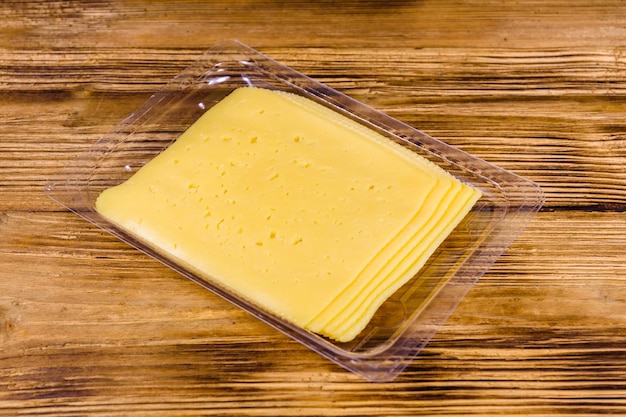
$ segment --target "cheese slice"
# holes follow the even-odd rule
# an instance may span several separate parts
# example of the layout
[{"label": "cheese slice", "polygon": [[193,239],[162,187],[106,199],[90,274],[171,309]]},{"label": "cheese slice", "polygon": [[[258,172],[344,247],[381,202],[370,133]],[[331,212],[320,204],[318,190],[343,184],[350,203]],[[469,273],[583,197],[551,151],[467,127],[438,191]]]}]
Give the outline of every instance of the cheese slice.
[{"label": "cheese slice", "polygon": [[96,200],[96,210],[115,225],[224,288],[282,318],[304,328],[344,341],[358,335],[390,291],[407,281],[453,227],[439,224],[453,224],[465,216],[472,207],[447,196],[451,189],[464,188],[476,198],[480,195],[478,191],[461,183],[433,164],[356,122],[307,99],[293,94],[244,86],[234,91],[206,112],[170,146],[123,183],[104,191]]},{"label": "cheese slice", "polygon": [[[429,247],[423,241],[431,236],[439,219],[444,213],[441,207],[443,202],[443,207],[450,203],[460,187],[460,183],[455,184],[449,178],[448,181],[440,183],[438,188],[429,194],[427,201],[415,214],[411,221],[394,240],[399,243],[393,248],[393,252],[382,258],[368,270],[364,271],[362,281],[355,281],[349,286],[323,311],[307,326],[316,331],[321,331],[329,326],[330,322],[335,322],[347,315],[351,315],[353,310],[361,306],[365,302],[369,300],[370,293],[384,281],[389,283],[391,275],[405,282],[413,275],[407,273],[401,278],[397,273],[390,275],[407,256],[414,260],[424,252],[424,247]],[[417,255],[412,253],[418,251]]]},{"label": "cheese slice", "polygon": [[[448,209],[447,215],[443,216],[427,231],[428,235],[418,242],[419,234],[412,239],[409,245],[413,246],[412,250],[396,257],[387,264],[385,270],[380,272],[378,276],[367,284],[350,305],[339,313],[332,322],[327,324],[321,332],[327,334],[341,335],[341,340],[350,340],[363,330],[380,305],[419,271],[437,248],[463,218],[456,215],[452,215],[455,211],[466,212],[474,205],[479,196],[467,187],[460,190],[451,206],[455,208],[452,210]],[[392,280],[388,277],[398,277]]]}]

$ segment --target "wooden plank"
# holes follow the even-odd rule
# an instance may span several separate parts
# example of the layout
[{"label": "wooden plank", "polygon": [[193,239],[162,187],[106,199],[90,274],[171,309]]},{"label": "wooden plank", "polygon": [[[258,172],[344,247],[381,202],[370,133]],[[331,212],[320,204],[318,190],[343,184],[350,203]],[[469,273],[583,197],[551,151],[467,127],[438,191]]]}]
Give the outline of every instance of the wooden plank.
[{"label": "wooden plank", "polygon": [[[488,49],[468,51],[452,49],[401,50],[358,50],[314,49],[271,49],[267,52],[297,69],[442,140],[539,183],[548,194],[547,207],[575,207],[623,211],[626,206],[626,139],[623,128],[626,72],[620,71],[626,61],[611,50],[538,50],[527,52]],[[128,114],[162,84],[196,57],[194,50],[173,54],[171,50],[141,52],[123,49],[102,53],[78,52],[71,54],[50,52],[26,61],[24,53],[4,51],[1,59],[13,63],[0,71],[0,86],[6,85],[0,110],[4,116],[0,121],[0,130],[9,132],[0,143],[3,158],[0,164],[0,210],[16,209],[21,202],[36,199],[48,210],[52,206],[39,199],[46,180],[54,177],[58,170]],[[36,82],[41,73],[49,73],[52,81],[42,85]],[[37,103],[37,113],[32,111],[33,102]],[[16,191],[22,198],[10,198]],[[128,71],[130,56],[134,63]]]},{"label": "wooden plank", "polygon": [[623,21],[626,13],[620,0],[596,2],[573,0],[564,3],[558,0],[538,1],[527,0],[517,2],[452,0],[430,1],[391,0],[383,3],[371,0],[346,0],[338,4],[332,0],[262,1],[179,1],[175,2],[146,0],[124,1],[120,0],[103,2],[95,0],[39,2],[35,0],[6,1],[6,7],[0,8],[0,18],[5,23],[0,31],[0,45],[9,45],[17,49],[31,49],[46,45],[62,49],[89,46],[100,48],[140,45],[145,48],[163,47],[176,48],[202,48],[218,39],[237,38],[260,47],[278,45],[293,47],[331,46],[388,48],[401,45],[413,48],[426,46],[472,48],[478,45],[493,47],[524,48],[590,46],[622,46],[626,33]]},{"label": "wooden plank", "polygon": [[2,270],[11,271],[11,277],[0,281],[0,409],[34,415],[45,411],[62,414],[115,415],[141,414],[162,415],[228,414],[249,415],[427,415],[443,411],[451,415],[525,413],[535,415],[583,412],[587,414],[618,412],[626,405],[626,284],[626,219],[622,213],[543,212],[467,296],[452,317],[411,366],[393,384],[366,383],[183,278],[71,214],[10,212],[3,217],[0,256]]}]

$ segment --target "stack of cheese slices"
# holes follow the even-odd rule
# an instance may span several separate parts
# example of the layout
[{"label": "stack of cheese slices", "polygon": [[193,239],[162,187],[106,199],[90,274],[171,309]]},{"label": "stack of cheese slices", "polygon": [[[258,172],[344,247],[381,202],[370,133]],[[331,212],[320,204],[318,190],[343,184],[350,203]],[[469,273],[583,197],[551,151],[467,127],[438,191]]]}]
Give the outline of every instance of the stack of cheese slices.
[{"label": "stack of cheese slices", "polygon": [[140,169],[127,181],[104,191],[95,203],[98,212],[114,224],[212,282],[293,324],[342,342],[353,340],[366,326],[382,303],[417,273],[431,255],[472,208],[481,195],[480,191],[463,183],[430,162],[364,126],[302,96],[263,88],[239,87],[206,112],[168,148]]}]

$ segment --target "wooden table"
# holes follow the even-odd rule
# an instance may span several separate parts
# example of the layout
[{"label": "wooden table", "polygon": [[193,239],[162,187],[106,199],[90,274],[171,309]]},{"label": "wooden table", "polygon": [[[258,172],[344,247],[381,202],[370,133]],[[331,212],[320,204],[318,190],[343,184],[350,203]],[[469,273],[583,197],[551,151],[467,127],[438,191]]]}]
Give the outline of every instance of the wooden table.
[{"label": "wooden table", "polygon": [[[626,415],[626,7],[622,1],[516,1],[404,0],[211,1],[83,1],[3,1],[0,9],[0,415],[171,416],[221,415],[398,416],[437,415]],[[548,197],[543,210],[473,289],[423,352],[394,382],[371,384],[346,371],[58,206],[43,193],[44,184],[65,164],[89,146],[217,40],[235,38],[312,77],[455,146],[539,183]]]}]

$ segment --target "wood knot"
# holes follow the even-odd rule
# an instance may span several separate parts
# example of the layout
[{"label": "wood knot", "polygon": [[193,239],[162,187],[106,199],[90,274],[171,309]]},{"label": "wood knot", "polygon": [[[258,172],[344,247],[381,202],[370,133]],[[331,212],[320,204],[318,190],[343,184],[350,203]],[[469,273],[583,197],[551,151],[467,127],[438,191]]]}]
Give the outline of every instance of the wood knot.
[{"label": "wood knot", "polygon": [[0,307],[0,341],[7,341],[10,335],[13,331],[15,327],[14,321],[10,318],[8,313],[8,309],[4,307]]}]

